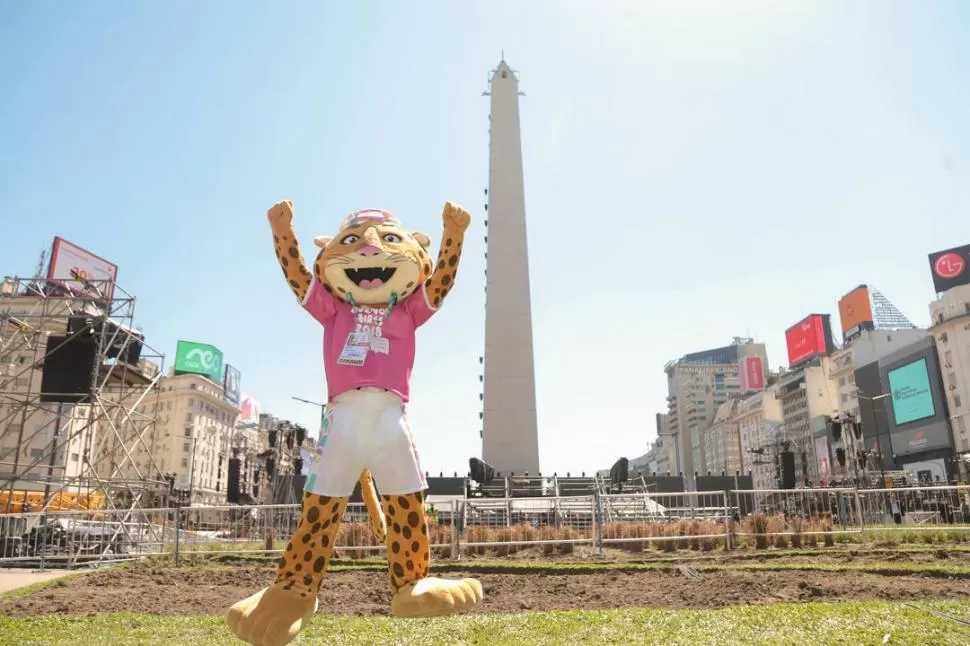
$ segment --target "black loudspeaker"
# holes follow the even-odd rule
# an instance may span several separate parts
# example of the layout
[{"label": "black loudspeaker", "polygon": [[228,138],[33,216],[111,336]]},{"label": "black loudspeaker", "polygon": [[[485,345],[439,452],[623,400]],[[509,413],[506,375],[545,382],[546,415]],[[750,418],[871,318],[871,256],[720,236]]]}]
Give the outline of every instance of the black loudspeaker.
[{"label": "black loudspeaker", "polygon": [[47,403],[91,403],[91,391],[94,384],[94,373],[97,346],[94,339],[89,335],[79,335],[68,341],[70,337],[62,336],[48,336],[42,375],[40,401]]},{"label": "black loudspeaker", "polygon": [[240,492],[241,460],[238,458],[230,458],[228,462],[227,495],[227,501],[230,503],[240,503]]},{"label": "black loudspeaker", "polygon": [[144,341],[143,333],[125,328],[108,319],[83,316],[73,316],[68,318],[68,335],[79,333],[96,337],[103,337],[106,346],[103,350],[106,357],[116,359],[129,365],[138,365]]},{"label": "black loudspeaker", "polygon": [[791,489],[795,488],[795,457],[793,452],[789,451],[785,451],[780,454],[781,462],[781,489]]},{"label": "black loudspeaker", "polygon": [[495,476],[495,472],[494,468],[481,460],[473,457],[469,459],[470,475],[472,480],[483,485],[488,484]]},{"label": "black loudspeaker", "polygon": [[628,481],[629,467],[629,460],[623,456],[611,467],[610,474],[611,484],[618,485]]},{"label": "black loudspeaker", "polygon": [[835,421],[832,424],[832,437],[835,442],[839,442],[842,436],[843,428],[841,422]]}]

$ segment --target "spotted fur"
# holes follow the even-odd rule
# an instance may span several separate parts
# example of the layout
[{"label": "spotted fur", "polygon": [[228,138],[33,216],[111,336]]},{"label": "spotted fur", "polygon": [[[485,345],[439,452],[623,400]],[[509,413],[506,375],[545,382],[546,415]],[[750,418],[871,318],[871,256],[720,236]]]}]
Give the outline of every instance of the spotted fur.
[{"label": "spotted fur", "polygon": [[430,548],[423,492],[394,496],[380,496],[388,530],[387,547],[388,570],[391,587],[396,592],[405,586],[427,576],[430,563]]},{"label": "spotted fur", "polygon": [[[314,241],[321,249],[311,270],[307,268],[292,225],[292,204],[284,200],[268,210],[277,258],[291,291],[303,302],[313,279],[337,298],[366,305],[386,304],[393,297],[402,302],[423,287],[431,305],[438,309],[454,284],[470,216],[463,208],[447,202],[442,215],[444,228],[436,266],[427,253],[431,241],[424,234],[407,231],[391,219],[373,220],[351,217],[335,238],[318,238]],[[316,596],[332,556],[335,540],[349,499],[305,493],[301,519],[280,560],[274,584],[232,606],[226,618],[230,630],[244,641],[265,646],[282,646],[294,638],[317,609]],[[423,492],[380,497],[380,509],[370,472],[365,469],[359,481],[375,534],[386,534],[389,579],[393,592],[391,611],[396,616],[416,617],[448,614],[478,603],[482,597],[481,584],[475,579],[449,580],[429,578],[430,554],[429,532]],[[415,584],[423,579],[422,588],[416,589]]]},{"label": "spotted fur", "polygon": [[316,597],[334,550],[334,542],[349,499],[345,497],[336,498],[306,493],[304,497],[302,515],[300,524],[294,532],[279,562],[275,584],[285,591],[291,591],[303,598],[310,596]]},{"label": "spotted fur", "polygon": [[470,215],[460,207],[447,203],[443,214],[444,228],[436,266],[433,273],[426,280],[426,291],[431,305],[436,308],[440,307],[445,298],[454,285],[460,263],[465,233],[470,223]]},{"label": "spotted fur", "polygon": [[268,212],[268,218],[270,222],[276,256],[289,287],[300,300],[304,300],[311,282],[311,275],[305,263],[300,246],[293,228],[292,221],[293,216],[292,205],[289,201],[283,201],[273,206]]}]

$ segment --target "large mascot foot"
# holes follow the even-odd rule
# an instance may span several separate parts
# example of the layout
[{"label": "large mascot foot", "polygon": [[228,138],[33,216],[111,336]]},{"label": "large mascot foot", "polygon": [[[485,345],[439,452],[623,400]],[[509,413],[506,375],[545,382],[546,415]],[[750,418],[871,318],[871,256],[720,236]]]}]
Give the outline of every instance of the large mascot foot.
[{"label": "large mascot foot", "polygon": [[477,579],[467,578],[456,581],[429,577],[406,585],[396,592],[392,598],[391,611],[394,616],[403,617],[429,617],[449,614],[472,607],[482,600],[483,594],[481,583]]},{"label": "large mascot foot", "polygon": [[236,603],[227,613],[226,621],[231,632],[243,641],[256,646],[283,646],[293,640],[310,620],[317,609],[317,596],[284,589],[282,583],[276,583]]}]

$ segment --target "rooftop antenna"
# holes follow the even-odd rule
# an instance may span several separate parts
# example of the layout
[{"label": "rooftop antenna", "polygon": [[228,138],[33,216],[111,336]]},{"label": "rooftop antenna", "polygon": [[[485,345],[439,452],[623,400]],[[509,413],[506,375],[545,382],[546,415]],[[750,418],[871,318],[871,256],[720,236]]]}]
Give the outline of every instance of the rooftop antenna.
[{"label": "rooftop antenna", "polygon": [[47,256],[47,249],[42,249],[35,274],[35,278],[39,279],[44,276],[45,270],[45,263]]}]

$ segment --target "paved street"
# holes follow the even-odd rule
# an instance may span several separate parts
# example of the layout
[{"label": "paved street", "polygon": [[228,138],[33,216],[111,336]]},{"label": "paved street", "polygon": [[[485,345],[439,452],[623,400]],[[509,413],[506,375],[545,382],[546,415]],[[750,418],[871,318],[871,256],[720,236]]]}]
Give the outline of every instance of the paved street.
[{"label": "paved street", "polygon": [[41,572],[36,572],[29,569],[2,569],[0,572],[0,593],[2,593],[39,582],[59,578],[72,572],[63,570],[53,570]]}]

